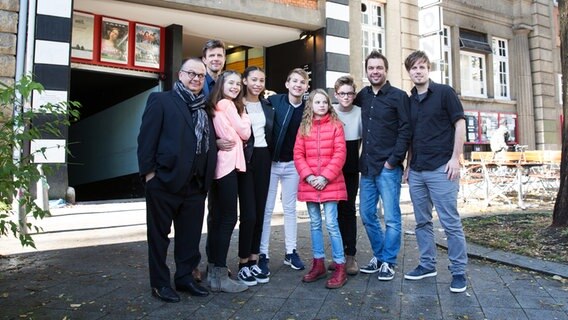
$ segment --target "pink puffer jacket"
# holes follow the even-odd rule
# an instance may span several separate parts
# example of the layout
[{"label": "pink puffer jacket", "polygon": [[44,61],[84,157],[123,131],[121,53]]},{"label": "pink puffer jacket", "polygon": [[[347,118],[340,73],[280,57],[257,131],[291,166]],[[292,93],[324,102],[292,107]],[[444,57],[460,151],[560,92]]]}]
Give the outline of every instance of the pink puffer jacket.
[{"label": "pink puffer jacket", "polygon": [[[331,201],[347,200],[347,195],[345,183],[342,170],[346,157],[346,145],[343,127],[340,121],[331,121],[329,114],[318,120],[314,120],[309,136],[303,136],[299,129],[294,148],[294,163],[299,174],[300,179],[297,197],[299,201],[312,202],[317,202],[321,203]],[[314,188],[304,180],[310,175],[319,176],[324,176],[329,182],[323,190],[319,191]]]}]

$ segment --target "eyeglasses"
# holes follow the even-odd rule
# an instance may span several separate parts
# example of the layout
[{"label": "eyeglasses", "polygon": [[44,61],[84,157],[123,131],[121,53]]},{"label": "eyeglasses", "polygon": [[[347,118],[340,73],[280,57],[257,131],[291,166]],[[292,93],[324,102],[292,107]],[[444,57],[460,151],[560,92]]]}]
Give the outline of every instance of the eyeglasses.
[{"label": "eyeglasses", "polygon": [[346,97],[353,97],[355,96],[355,92],[337,92],[336,94],[339,96],[343,98]]},{"label": "eyeglasses", "polygon": [[181,72],[185,72],[191,80],[197,77],[197,79],[201,81],[202,80],[204,79],[205,75],[204,73],[196,73],[192,71],[180,70]]}]

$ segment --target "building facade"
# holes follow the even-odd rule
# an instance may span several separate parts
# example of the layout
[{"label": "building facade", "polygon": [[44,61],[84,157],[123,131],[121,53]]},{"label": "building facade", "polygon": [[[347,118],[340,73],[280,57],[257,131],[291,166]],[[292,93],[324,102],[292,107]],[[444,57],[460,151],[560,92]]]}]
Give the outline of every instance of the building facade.
[{"label": "building facade", "polygon": [[[511,144],[527,145],[532,149],[559,149],[561,121],[560,45],[557,19],[558,11],[554,1],[540,0],[467,1],[463,0],[353,0],[268,0],[231,1],[145,0],[0,0],[0,81],[11,83],[23,73],[31,72],[49,90],[50,96],[77,101],[83,105],[81,120],[70,127],[65,138],[72,152],[54,177],[49,177],[51,198],[64,197],[67,186],[75,187],[78,200],[140,197],[142,193],[137,174],[136,153],[136,137],[145,101],[150,92],[170,89],[183,56],[201,56],[201,49],[206,39],[221,39],[227,44],[227,68],[241,71],[252,64],[264,67],[267,74],[267,89],[283,93],[286,73],[294,67],[305,68],[311,75],[310,87],[331,89],[338,76],[351,72],[360,88],[366,84],[364,57],[372,50],[379,50],[389,59],[388,77],[392,84],[409,91],[412,86],[403,64],[404,58],[414,50],[421,48],[432,54],[432,78],[455,88],[466,110],[468,127],[466,151],[487,150],[491,133],[501,124],[510,130]],[[112,56],[103,52],[112,28],[121,34],[121,55]],[[24,64],[20,72],[17,67],[19,60]],[[23,20],[27,28],[17,28]]]}]

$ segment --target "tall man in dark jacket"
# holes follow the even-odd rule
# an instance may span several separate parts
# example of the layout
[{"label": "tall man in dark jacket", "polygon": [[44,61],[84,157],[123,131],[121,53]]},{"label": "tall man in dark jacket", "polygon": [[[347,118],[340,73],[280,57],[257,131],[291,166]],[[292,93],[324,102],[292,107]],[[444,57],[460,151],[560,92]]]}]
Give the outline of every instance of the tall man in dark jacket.
[{"label": "tall man in dark jacket", "polygon": [[196,283],[192,276],[192,271],[200,261],[199,245],[204,214],[204,205],[207,192],[212,181],[215,168],[217,151],[213,125],[205,110],[205,97],[202,93],[206,67],[200,59],[192,58],[184,61],[178,73],[179,80],[175,84],[173,90],[167,92],[153,93],[149,96],[143,116],[138,139],[138,152],[139,172],[145,183],[145,190],[147,209],[147,229],[150,281],[153,295],[166,302],[180,302],[178,294],[171,288],[169,268],[166,263],[167,252],[170,241],[168,237],[173,220],[175,229],[174,256],[176,267],[174,280],[177,291],[186,291],[195,296],[207,296],[208,291]]},{"label": "tall man in dark jacket", "polygon": [[[388,62],[385,56],[376,51],[372,51],[364,61],[368,79],[371,85],[364,88],[357,95],[354,104],[361,106],[362,116],[362,151],[360,159],[361,180],[360,185],[360,214],[373,251],[373,256],[368,265],[359,270],[364,273],[372,273],[379,272],[378,280],[392,280],[394,276],[394,268],[400,248],[401,238],[401,214],[399,202],[403,169],[402,163],[405,158],[411,135],[409,123],[409,98],[405,92],[392,86],[386,79],[388,71]],[[385,230],[383,231],[377,212],[377,205],[380,197],[383,205]]]}]

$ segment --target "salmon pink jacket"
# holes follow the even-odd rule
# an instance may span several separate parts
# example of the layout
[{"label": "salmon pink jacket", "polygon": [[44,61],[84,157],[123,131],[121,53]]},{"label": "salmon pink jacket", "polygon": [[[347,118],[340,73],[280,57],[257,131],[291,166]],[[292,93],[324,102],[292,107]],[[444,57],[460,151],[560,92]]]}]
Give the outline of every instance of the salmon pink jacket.
[{"label": "salmon pink jacket", "polygon": [[246,163],[243,148],[243,141],[248,140],[251,134],[251,122],[246,111],[239,115],[233,102],[227,99],[222,99],[217,104],[215,110],[215,115],[213,118],[213,123],[215,128],[216,138],[231,140],[236,143],[233,149],[228,151],[218,150],[217,158],[217,162],[214,179],[220,179],[236,169],[240,172],[246,172]]},{"label": "salmon pink jacket", "polygon": [[[299,129],[294,148],[294,163],[299,174],[300,178],[299,186],[297,196],[299,201],[322,203],[332,201],[347,200],[347,193],[342,169],[346,158],[346,145],[342,123],[339,120],[333,121],[328,114],[320,119],[314,120],[312,126],[309,136],[302,135]],[[306,182],[306,178],[311,175],[325,177],[329,182],[323,190],[317,190]]]}]

